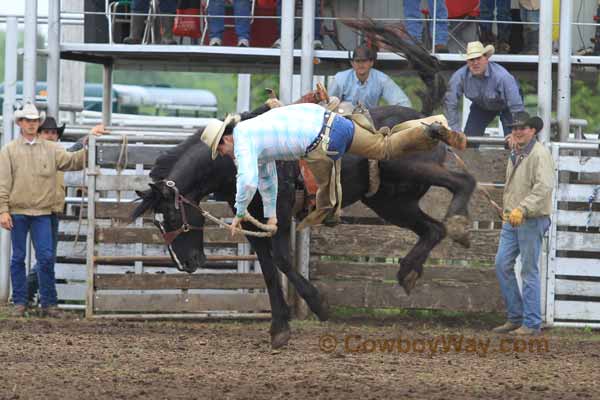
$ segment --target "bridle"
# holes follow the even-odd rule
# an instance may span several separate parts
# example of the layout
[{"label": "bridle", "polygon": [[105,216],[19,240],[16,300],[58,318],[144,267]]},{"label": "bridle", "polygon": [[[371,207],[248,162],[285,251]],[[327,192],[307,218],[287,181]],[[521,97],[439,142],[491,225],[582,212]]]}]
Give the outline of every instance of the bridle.
[{"label": "bridle", "polygon": [[180,227],[171,231],[167,231],[162,222],[156,218],[156,213],[154,216],[153,223],[159,230],[172,259],[175,263],[178,270],[187,272],[177,257],[171,246],[179,235],[192,231],[199,231],[204,230],[204,226],[194,226],[189,223],[185,209],[185,204],[189,205],[204,215],[205,211],[198,205],[188,199],[180,193],[174,181],[170,180],[156,182],[158,183],[164,182],[166,186],[172,189],[175,194],[174,205],[176,210],[179,210],[182,223]]},{"label": "bridle", "polygon": [[162,222],[154,218],[154,223],[160,230],[164,241],[167,246],[170,246],[173,242],[180,234],[189,232],[193,230],[203,230],[204,227],[193,226],[188,221],[184,205],[187,204],[194,208],[203,214],[204,210],[199,206],[182,195],[180,193],[174,181],[168,180],[169,181],[164,181],[167,187],[171,188],[175,193],[174,205],[176,210],[179,210],[182,223],[180,227],[172,231],[166,231]]}]

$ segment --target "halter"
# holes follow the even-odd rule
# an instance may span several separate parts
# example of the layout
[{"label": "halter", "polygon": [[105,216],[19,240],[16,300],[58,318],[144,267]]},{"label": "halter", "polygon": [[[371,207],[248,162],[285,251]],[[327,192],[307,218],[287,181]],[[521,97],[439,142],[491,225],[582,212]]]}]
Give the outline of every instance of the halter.
[{"label": "halter", "polygon": [[182,224],[179,228],[167,232],[162,222],[157,219],[155,214],[153,221],[154,225],[158,228],[170,254],[177,267],[178,270],[187,272],[182,266],[171,246],[174,241],[180,234],[189,232],[194,230],[199,231],[203,230],[204,227],[193,226],[188,221],[184,205],[187,204],[199,211],[203,216],[205,212],[202,208],[186,198],[185,196],[181,195],[174,181],[169,180],[167,181],[163,181],[167,187],[171,188],[175,193],[174,205],[176,210],[179,210],[182,222]]}]

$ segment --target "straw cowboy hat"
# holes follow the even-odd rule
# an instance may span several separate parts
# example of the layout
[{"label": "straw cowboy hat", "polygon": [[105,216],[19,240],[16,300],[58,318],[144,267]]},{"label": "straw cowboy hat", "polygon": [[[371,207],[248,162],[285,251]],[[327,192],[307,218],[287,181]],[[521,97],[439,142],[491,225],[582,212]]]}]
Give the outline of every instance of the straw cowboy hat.
[{"label": "straw cowboy hat", "polygon": [[53,130],[57,131],[57,134],[59,139],[61,138],[67,124],[63,124],[60,128],[57,124],[56,121],[53,117],[47,117],[44,121],[39,127],[38,129],[38,133],[39,133],[43,130]]},{"label": "straw cowboy hat", "polygon": [[20,109],[17,109],[14,113],[14,121],[17,122],[21,119],[40,120],[40,123],[43,123],[45,116],[44,112],[40,113],[34,104],[30,102],[26,102]]},{"label": "straw cowboy hat", "polygon": [[494,46],[490,45],[485,46],[479,41],[475,41],[473,42],[469,42],[467,46],[467,51],[465,57],[466,60],[477,58],[483,56],[489,57],[494,54],[495,50]]},{"label": "straw cowboy hat", "polygon": [[211,149],[211,155],[213,160],[217,158],[218,152],[218,145],[225,130],[230,124],[237,124],[241,119],[238,114],[228,114],[223,122],[217,119],[210,120],[207,125],[203,131],[201,136],[201,140],[207,144]]}]

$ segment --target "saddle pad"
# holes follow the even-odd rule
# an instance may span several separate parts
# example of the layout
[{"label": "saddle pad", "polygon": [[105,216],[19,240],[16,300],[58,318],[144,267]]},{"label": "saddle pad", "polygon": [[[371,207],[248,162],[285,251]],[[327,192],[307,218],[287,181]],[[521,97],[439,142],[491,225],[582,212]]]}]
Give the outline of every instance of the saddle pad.
[{"label": "saddle pad", "polygon": [[311,197],[316,195],[318,187],[317,183],[313,174],[310,170],[306,161],[301,159],[299,162],[301,174],[303,178],[305,187],[307,192]]}]

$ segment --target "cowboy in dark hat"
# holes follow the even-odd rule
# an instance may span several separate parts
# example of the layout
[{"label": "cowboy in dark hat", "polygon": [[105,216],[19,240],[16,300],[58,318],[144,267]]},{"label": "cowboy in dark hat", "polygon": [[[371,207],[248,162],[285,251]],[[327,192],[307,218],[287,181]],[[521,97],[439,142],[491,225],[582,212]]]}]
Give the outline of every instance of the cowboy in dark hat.
[{"label": "cowboy in dark hat", "polygon": [[412,107],[410,100],[404,92],[389,76],[373,67],[377,58],[377,54],[376,50],[368,46],[363,45],[356,48],[349,56],[352,68],[337,73],[334,78],[333,82],[328,86],[329,95],[337,97],[343,102],[349,102],[356,106],[360,103],[369,108],[377,106],[382,97],[388,105],[398,105],[406,107]]},{"label": "cowboy in dark hat", "polygon": [[[540,333],[541,323],[541,294],[539,266],[538,262],[544,234],[550,225],[550,216],[552,209],[552,194],[554,183],[554,168],[552,156],[546,147],[536,139],[536,135],[543,127],[543,121],[537,116],[532,117],[526,112],[517,112],[512,115],[512,132],[508,141],[512,149],[507,166],[503,198],[504,220],[495,261],[496,271],[507,312],[507,322],[493,329],[497,333],[510,333],[516,335],[536,335]],[[522,292],[518,287],[514,268],[516,257],[521,255],[521,264]]]},{"label": "cowboy in dark hat", "polygon": [[[537,134],[543,129],[543,120],[537,116],[531,116],[525,111],[512,113],[513,122],[507,126],[513,131],[506,137],[506,141],[510,149],[516,149],[523,148],[530,142],[532,138],[537,138]],[[528,131],[529,128],[532,131]]]},{"label": "cowboy in dark hat", "polygon": [[46,140],[57,141],[61,139],[65,128],[66,123],[59,127],[56,122],[55,118],[51,117],[47,117],[42,124],[38,127],[38,133],[42,138]]}]

